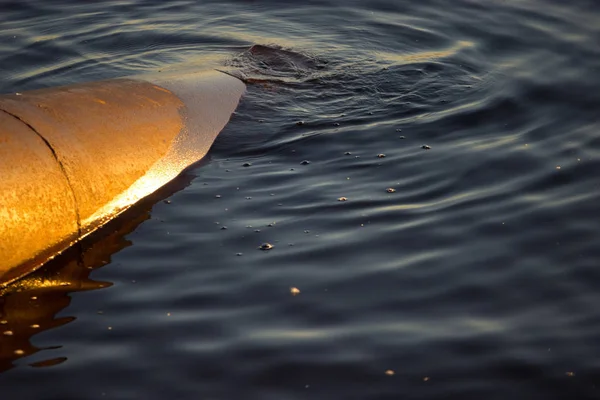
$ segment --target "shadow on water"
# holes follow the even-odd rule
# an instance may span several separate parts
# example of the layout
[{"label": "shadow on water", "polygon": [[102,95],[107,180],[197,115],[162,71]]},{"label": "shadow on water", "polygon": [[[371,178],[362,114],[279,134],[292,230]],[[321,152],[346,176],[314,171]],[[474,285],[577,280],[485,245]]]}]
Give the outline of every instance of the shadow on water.
[{"label": "shadow on water", "polygon": [[[193,166],[163,188],[134,206],[116,219],[108,223],[101,229],[61,254],[33,273],[0,290],[0,331],[2,335],[0,342],[0,373],[15,367],[14,361],[41,351],[57,348],[38,348],[30,341],[33,336],[47,330],[62,326],[76,320],[74,316],[56,316],[71,304],[71,293],[101,289],[113,286],[111,282],[97,281],[90,277],[91,272],[111,263],[111,256],[134,244],[126,237],[140,225],[151,218],[152,206],[188,186],[194,177],[190,170]],[[32,363],[31,367],[44,367],[56,365],[66,361],[65,356]]]}]

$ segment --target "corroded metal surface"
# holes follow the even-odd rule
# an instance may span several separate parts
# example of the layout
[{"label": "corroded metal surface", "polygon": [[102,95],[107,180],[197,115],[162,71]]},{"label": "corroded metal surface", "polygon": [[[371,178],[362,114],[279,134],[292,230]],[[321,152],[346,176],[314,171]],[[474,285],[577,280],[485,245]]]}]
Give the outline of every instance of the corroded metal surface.
[{"label": "corroded metal surface", "polygon": [[51,151],[41,138],[23,123],[5,112],[0,112],[0,266],[0,275],[5,279],[14,277],[10,270],[36,257],[42,257],[50,255],[58,243],[68,243],[76,238],[78,232],[74,198],[64,174]]}]

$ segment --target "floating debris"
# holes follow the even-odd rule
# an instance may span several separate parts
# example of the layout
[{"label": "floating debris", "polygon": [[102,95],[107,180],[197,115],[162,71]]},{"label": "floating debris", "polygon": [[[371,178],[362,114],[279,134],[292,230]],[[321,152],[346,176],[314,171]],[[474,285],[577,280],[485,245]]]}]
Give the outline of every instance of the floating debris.
[{"label": "floating debris", "polygon": [[303,121],[297,121],[296,124],[297,126],[301,126],[305,124],[305,122]]},{"label": "floating debris", "polygon": [[396,189],[389,187],[391,188],[387,188],[386,191],[386,192],[391,193],[395,193],[396,191]]},{"label": "floating debris", "polygon": [[352,153],[348,151],[349,152],[345,152],[344,155],[351,155]]},{"label": "floating debris", "polygon": [[345,197],[340,197],[339,199],[338,197],[338,201],[339,201],[343,202],[349,200]]},{"label": "floating debris", "polygon": [[396,129],[396,132],[402,132],[402,130],[403,129],[400,128]]},{"label": "floating debris", "polygon": [[384,158],[387,156],[385,154],[381,153],[376,156],[379,158]]},{"label": "floating debris", "polygon": [[29,326],[32,327],[30,328],[36,329],[40,328],[40,325],[38,324],[33,324]]},{"label": "floating debris", "polygon": [[427,150],[431,149],[431,147],[427,145],[423,145],[422,148],[423,149]]},{"label": "floating debris", "polygon": [[310,161],[308,160],[304,160],[299,164],[303,165],[307,165],[310,164]]},{"label": "floating debris", "polygon": [[401,136],[398,138],[402,139],[406,139],[406,137],[405,136]]},{"label": "floating debris", "polygon": [[290,289],[290,293],[294,296],[295,296],[301,293],[301,292],[298,288],[294,287],[291,287]]},{"label": "floating debris", "polygon": [[223,226],[219,229],[224,230],[228,229],[227,226]]},{"label": "floating debris", "polygon": [[566,375],[570,377],[574,377],[575,376],[575,372],[571,371],[566,372]]},{"label": "floating debris", "polygon": [[167,204],[171,204],[171,201],[169,200],[164,200],[164,203]]},{"label": "floating debris", "polygon": [[7,330],[8,331],[4,331],[3,334],[3,335],[7,336],[11,336],[13,335],[13,331]]},{"label": "floating debris", "polygon": [[391,376],[395,375],[395,371],[390,369],[389,369],[385,371],[385,373],[387,376]]},{"label": "floating debris", "polygon": [[274,246],[272,244],[268,243],[264,243],[259,246],[260,251],[261,250],[271,250]]},{"label": "floating debris", "polygon": [[20,349],[16,349],[18,350],[14,350],[14,354],[17,355],[23,355],[25,354],[24,350]]},{"label": "floating debris", "polygon": [[249,162],[246,162],[241,166],[246,167],[252,166],[253,165]]},{"label": "floating debris", "polygon": [[241,256],[244,254],[240,252],[235,254],[237,255],[235,256]]},{"label": "floating debris", "polygon": [[221,195],[215,195],[215,198],[221,198]]},{"label": "floating debris", "polygon": [[340,123],[336,122],[332,124],[334,125],[332,126],[340,126]]},{"label": "floating debris", "polygon": [[423,381],[426,382],[430,380],[430,377],[427,376],[423,378]]}]

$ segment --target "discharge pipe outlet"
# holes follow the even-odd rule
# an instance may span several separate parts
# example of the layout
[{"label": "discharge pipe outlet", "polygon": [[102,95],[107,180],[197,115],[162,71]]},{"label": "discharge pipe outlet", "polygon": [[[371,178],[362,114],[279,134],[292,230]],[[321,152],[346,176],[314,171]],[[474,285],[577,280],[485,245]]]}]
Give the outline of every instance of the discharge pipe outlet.
[{"label": "discharge pipe outlet", "polygon": [[246,86],[238,79],[217,70],[183,75],[116,79],[0,96],[0,284],[7,284],[32,271],[173,179],[187,167],[203,158],[237,106]]}]

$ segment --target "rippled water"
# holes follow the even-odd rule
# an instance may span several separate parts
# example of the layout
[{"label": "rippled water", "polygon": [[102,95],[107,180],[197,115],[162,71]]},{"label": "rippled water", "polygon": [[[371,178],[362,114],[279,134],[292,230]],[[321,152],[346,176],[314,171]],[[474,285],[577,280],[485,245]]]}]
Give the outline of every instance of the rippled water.
[{"label": "rippled water", "polygon": [[[78,248],[70,250],[42,271],[7,289],[0,299],[0,329],[13,334],[0,336],[0,388],[6,398],[43,399],[414,399],[599,398],[600,383],[600,256],[598,219],[600,151],[600,9],[595,1],[393,1],[312,1],[301,4],[280,1],[176,2],[128,1],[37,1],[3,2],[0,18],[0,92],[9,92],[148,72],[213,67],[238,71],[249,81],[246,97],[204,161]],[[253,44],[268,45],[287,61],[274,65],[267,54],[247,51]],[[265,241],[275,246],[266,252],[257,249]]]}]

